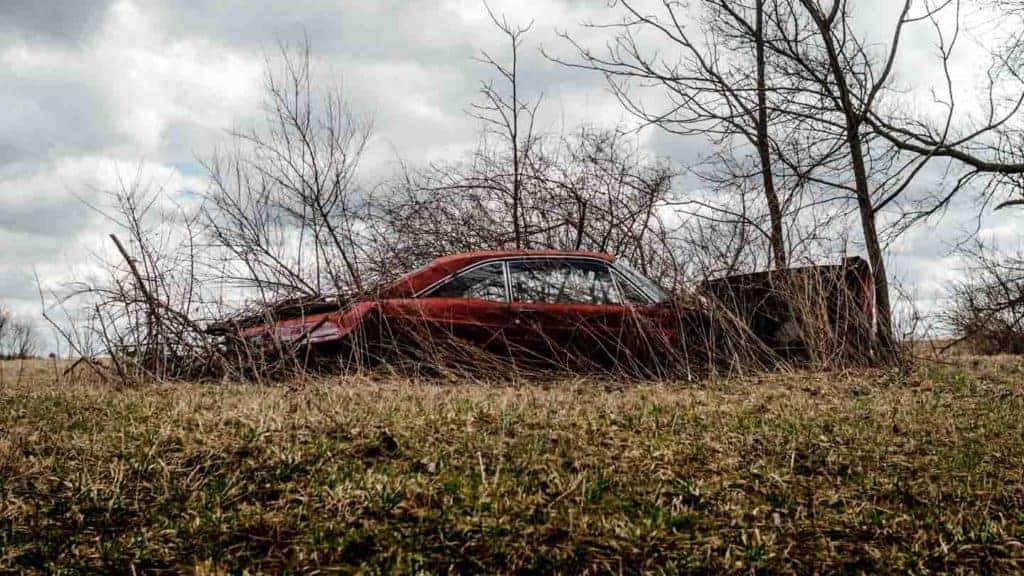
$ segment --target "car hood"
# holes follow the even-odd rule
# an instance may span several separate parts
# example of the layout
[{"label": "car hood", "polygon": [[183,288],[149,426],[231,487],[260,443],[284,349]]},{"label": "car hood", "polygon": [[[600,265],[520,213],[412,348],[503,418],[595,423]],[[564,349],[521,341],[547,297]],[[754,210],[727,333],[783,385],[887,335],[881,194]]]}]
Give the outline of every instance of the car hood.
[{"label": "car hood", "polygon": [[365,321],[368,317],[379,310],[379,303],[374,301],[364,301],[355,303],[340,311],[315,314],[298,318],[280,321],[272,325],[258,325],[243,330],[239,333],[244,339],[252,341],[277,341],[288,344],[300,342],[314,344],[325,343],[340,340],[346,337]]}]

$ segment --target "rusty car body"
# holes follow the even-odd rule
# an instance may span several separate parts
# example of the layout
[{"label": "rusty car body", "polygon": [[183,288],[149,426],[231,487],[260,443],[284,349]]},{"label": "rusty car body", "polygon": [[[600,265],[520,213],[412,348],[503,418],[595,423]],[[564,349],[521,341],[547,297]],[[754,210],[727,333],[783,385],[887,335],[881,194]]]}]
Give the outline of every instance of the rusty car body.
[{"label": "rusty car body", "polygon": [[[800,315],[774,289],[780,284],[792,285],[796,279],[815,279],[817,293],[848,293],[856,308],[869,315],[873,309],[870,271],[862,259],[850,259],[841,264],[729,277],[706,282],[683,294],[672,295],[651,280],[606,253],[574,251],[505,250],[462,253],[441,257],[370,294],[346,303],[322,303],[311,306],[295,306],[267,321],[248,321],[239,325],[239,334],[245,342],[307,347],[330,356],[361,349],[373,357],[382,357],[387,344],[422,350],[440,342],[464,345],[508,358],[566,366],[644,366],[646,371],[661,372],[679,356],[715,356],[713,307],[708,298],[727,303],[767,347],[789,352],[798,347],[790,333],[793,320]],[[845,299],[828,295],[830,303]]]}]

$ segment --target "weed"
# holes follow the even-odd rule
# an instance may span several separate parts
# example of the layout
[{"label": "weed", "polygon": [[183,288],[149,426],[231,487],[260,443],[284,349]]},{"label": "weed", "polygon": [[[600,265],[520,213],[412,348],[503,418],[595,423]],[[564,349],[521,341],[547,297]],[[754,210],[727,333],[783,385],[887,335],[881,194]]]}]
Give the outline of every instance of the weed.
[{"label": "weed", "polygon": [[782,373],[701,383],[619,384],[592,379],[519,386],[346,377],[317,380],[292,388],[162,383],[119,389],[85,381],[55,382],[53,369],[26,363],[22,382],[0,387],[0,572],[312,572],[756,572],[1012,572],[1024,569],[1024,383],[1019,359],[1005,357],[954,366],[924,363],[898,384],[886,372]]}]

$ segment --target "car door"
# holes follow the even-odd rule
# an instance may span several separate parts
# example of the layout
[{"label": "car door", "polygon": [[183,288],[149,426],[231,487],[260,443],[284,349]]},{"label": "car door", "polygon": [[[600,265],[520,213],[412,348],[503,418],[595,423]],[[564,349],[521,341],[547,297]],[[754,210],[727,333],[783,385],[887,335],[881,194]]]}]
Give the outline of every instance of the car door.
[{"label": "car door", "polygon": [[512,298],[509,340],[517,348],[539,359],[565,366],[607,363],[618,359],[623,349],[623,330],[628,312],[607,263],[601,260],[550,257],[517,259],[508,261],[508,272]]},{"label": "car door", "polygon": [[510,322],[510,311],[504,262],[492,261],[471,266],[440,282],[415,298],[388,300],[383,305],[383,317],[390,325],[390,332],[401,331],[405,337],[417,339],[422,346],[454,340],[485,348],[504,350],[504,330]]}]

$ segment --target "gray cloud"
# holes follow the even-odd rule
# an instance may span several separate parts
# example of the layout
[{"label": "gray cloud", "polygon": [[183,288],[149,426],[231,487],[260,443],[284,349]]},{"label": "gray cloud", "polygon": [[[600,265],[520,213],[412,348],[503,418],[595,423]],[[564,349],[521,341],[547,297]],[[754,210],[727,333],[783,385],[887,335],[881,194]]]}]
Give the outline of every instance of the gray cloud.
[{"label": "gray cloud", "polygon": [[[251,122],[259,115],[261,63],[279,42],[310,40],[320,77],[340,82],[356,110],[375,116],[376,134],[368,175],[373,178],[389,168],[395,154],[415,162],[454,155],[474,144],[477,125],[462,112],[477,96],[479,82],[494,75],[472,58],[483,48],[500,60],[507,48],[492,27],[480,0],[295,0],[285,3],[273,0],[78,0],[72,1],[6,0],[0,3],[0,156],[0,296],[27,310],[36,310],[34,270],[47,282],[60,283],[101,243],[105,224],[74,197],[114,187],[118,170],[133,170],[141,162],[171,188],[195,188],[203,184],[193,162],[225,142],[225,130]],[[556,131],[583,121],[602,124],[631,121],[607,91],[600,75],[563,68],[545,59],[536,48],[541,45],[556,55],[571,56],[571,50],[557,37],[556,28],[565,29],[597,48],[605,43],[598,33],[577,27],[580,21],[602,22],[617,19],[604,2],[588,0],[492,0],[491,7],[519,22],[535,21],[521,65],[524,92],[544,97],[539,126]],[[934,292],[953,265],[944,248],[961,236],[964,226],[953,213],[948,220],[913,231],[893,249],[893,269]],[[638,139],[648,152],[685,165],[699,159],[709,149],[702,139],[646,130]],[[931,47],[914,36],[915,49],[900,72],[902,78],[913,78]],[[992,219],[985,225],[1004,235],[1005,219]],[[679,184],[685,191],[697,183],[683,180]],[[884,12],[882,0],[868,0]]]},{"label": "gray cloud", "polygon": [[0,6],[0,34],[7,36],[14,36],[27,41],[41,40],[50,42],[76,44],[82,42],[98,29],[112,0],[54,0],[43,2],[36,0],[5,0]]},{"label": "gray cloud", "polygon": [[78,79],[57,77],[44,74],[26,79],[15,78],[13,74],[0,72],[0,82],[7,87],[0,95],[0,110],[6,111],[0,133],[0,167],[8,164],[91,152],[106,147],[123,143],[123,135],[119,133],[114,122],[114,111],[100,90]]}]

